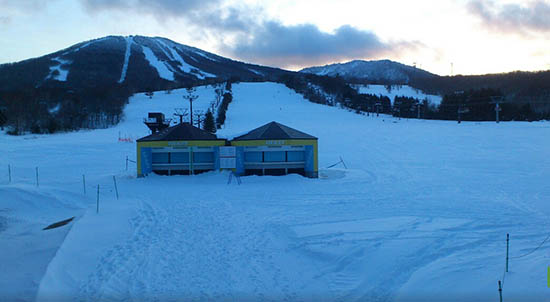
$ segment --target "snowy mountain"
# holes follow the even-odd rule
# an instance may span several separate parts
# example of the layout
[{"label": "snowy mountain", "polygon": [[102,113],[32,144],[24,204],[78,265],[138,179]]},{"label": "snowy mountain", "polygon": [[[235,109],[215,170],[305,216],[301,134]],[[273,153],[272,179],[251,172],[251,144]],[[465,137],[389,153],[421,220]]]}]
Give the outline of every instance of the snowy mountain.
[{"label": "snowy mountain", "polygon": [[157,37],[129,36],[127,37],[115,36],[106,37],[80,43],[54,53],[16,63],[0,65],[0,90],[15,87],[36,87],[45,86],[78,88],[84,86],[94,86],[102,84],[123,84],[135,88],[139,91],[160,89],[183,84],[198,83],[210,80],[214,78],[238,78],[242,80],[251,80],[261,78],[269,78],[285,72],[279,69],[244,63],[225,58],[196,48],[180,44],[165,38]]},{"label": "snowy mountain", "polygon": [[412,78],[425,78],[436,77],[438,76],[421,69],[396,62],[388,60],[371,61],[355,60],[345,63],[332,64],[323,66],[304,68],[301,72],[323,75],[334,76],[338,75],[348,79],[352,79],[365,80],[385,84],[406,84],[410,82]]}]

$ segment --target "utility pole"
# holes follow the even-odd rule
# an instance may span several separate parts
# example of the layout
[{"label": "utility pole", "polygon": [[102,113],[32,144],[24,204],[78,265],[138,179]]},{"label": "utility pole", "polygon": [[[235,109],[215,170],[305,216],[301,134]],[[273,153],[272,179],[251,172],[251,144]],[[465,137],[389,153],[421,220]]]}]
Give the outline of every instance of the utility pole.
[{"label": "utility pole", "polygon": [[495,104],[495,112],[496,118],[495,116],[496,123],[499,123],[499,114],[501,110],[500,105],[501,101],[502,103],[504,98],[503,96],[491,96],[492,103]]},{"label": "utility pole", "polygon": [[183,98],[188,100],[190,104],[190,111],[189,109],[190,115],[190,123],[192,127],[193,125],[193,113],[192,104],[198,97],[198,95],[194,94],[195,90],[195,88],[191,87],[192,88],[187,88],[187,95],[183,96]]}]

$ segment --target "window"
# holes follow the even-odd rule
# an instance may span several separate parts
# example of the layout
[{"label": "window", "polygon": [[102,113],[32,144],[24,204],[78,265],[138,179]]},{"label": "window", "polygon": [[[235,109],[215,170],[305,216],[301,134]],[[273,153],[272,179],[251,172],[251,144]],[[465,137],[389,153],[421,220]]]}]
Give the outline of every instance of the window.
[{"label": "window", "polygon": [[214,153],[212,152],[195,152],[197,153],[193,153],[193,162],[196,163],[213,163],[214,161]]},{"label": "window", "polygon": [[267,162],[285,162],[286,160],[285,152],[283,151],[277,151],[273,152],[264,152],[264,161]]},{"label": "window", "polygon": [[305,155],[303,151],[288,151],[287,154],[287,161],[290,162],[303,162],[305,159]]},{"label": "window", "polygon": [[185,164],[189,163],[189,153],[187,152],[175,152],[170,154],[171,158],[171,163],[181,164]]},{"label": "window", "polygon": [[152,160],[153,164],[165,164],[169,163],[169,153],[159,153],[156,152],[152,153]]},{"label": "window", "polygon": [[262,162],[262,152],[244,152],[245,162]]}]

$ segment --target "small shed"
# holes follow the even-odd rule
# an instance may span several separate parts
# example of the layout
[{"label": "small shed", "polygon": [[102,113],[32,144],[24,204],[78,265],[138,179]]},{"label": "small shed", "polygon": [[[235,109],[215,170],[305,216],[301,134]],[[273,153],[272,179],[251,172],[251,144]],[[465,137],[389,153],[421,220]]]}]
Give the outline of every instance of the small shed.
[{"label": "small shed", "polygon": [[137,171],[138,177],[142,177],[152,172],[157,174],[170,175],[179,174],[186,175],[199,173],[212,170],[218,170],[220,166],[219,155],[219,147],[226,145],[226,140],[217,138],[217,136],[187,123],[183,123],[170,127],[137,140]]},{"label": "small shed", "polygon": [[273,121],[251,131],[246,134],[236,137],[231,141],[231,145],[236,147],[236,173],[240,175],[284,175],[292,173],[300,174],[307,177],[314,178],[318,178],[318,138],[276,122]]}]

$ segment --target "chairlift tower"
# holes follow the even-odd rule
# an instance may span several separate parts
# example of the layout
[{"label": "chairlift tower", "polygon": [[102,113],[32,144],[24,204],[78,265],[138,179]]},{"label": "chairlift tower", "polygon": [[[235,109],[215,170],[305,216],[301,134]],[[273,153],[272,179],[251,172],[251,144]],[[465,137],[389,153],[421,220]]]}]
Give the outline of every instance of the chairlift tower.
[{"label": "chairlift tower", "polygon": [[187,116],[189,113],[188,114],[188,109],[184,108],[175,108],[175,113],[172,115],[179,117],[179,122],[180,124],[183,123],[183,118]]},{"label": "chairlift tower", "polygon": [[190,105],[190,110],[189,108],[190,116],[190,123],[193,127],[193,111],[192,104],[198,97],[198,95],[194,94],[195,90],[195,88],[187,88],[187,92],[188,94],[183,96],[183,98],[188,100]]},{"label": "chairlift tower", "polygon": [[502,110],[500,106],[500,103],[503,102],[504,98],[503,96],[491,96],[492,104],[495,104],[495,117],[496,123],[499,123],[499,114]]}]

